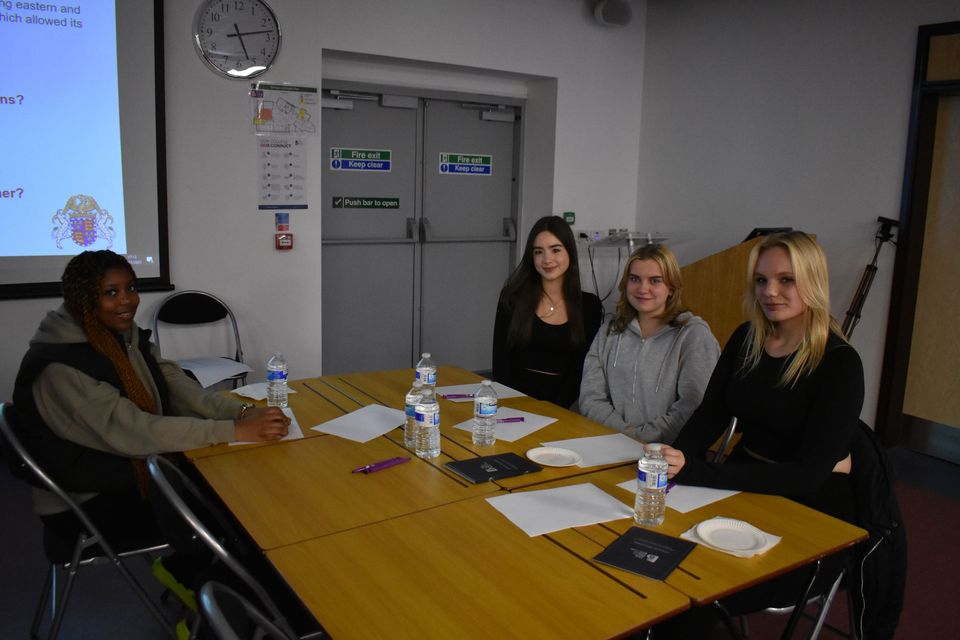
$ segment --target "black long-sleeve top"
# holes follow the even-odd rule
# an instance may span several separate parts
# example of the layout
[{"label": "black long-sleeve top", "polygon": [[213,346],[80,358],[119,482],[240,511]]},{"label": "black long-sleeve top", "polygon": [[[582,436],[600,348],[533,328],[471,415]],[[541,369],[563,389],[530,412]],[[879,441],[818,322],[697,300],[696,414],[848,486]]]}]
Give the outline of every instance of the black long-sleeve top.
[{"label": "black long-sleeve top", "polygon": [[511,313],[501,302],[497,309],[494,332],[493,357],[493,379],[535,398],[549,401],[568,409],[578,398],[584,358],[589,347],[603,319],[603,309],[598,297],[592,293],[582,292],[581,307],[584,330],[584,343],[577,348],[571,344],[569,324],[551,325],[535,316],[529,342],[525,345],[508,349],[507,344]]},{"label": "black long-sleeve top", "polygon": [[[780,378],[792,355],[778,358],[763,354],[757,367],[747,372],[742,370],[749,324],[743,324],[737,329],[724,349],[708,385],[702,403],[683,428],[674,445],[684,453],[687,462],[675,480],[682,484],[751,491],[785,496],[840,517],[836,505],[847,503],[843,496],[829,495],[840,487],[849,494],[847,477],[832,473],[833,466],[848,455],[855,435],[864,395],[863,368],[858,354],[849,344],[833,333],[829,337],[823,360],[812,373],[799,379],[793,387],[779,385]],[[705,453],[727,426],[732,416],[736,416],[742,438],[733,456],[723,464],[706,462]]]}]

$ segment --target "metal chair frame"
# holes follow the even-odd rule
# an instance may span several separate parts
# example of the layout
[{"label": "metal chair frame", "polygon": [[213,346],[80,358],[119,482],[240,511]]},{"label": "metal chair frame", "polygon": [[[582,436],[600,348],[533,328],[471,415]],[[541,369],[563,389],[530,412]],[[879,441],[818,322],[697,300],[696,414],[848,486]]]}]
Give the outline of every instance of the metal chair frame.
[{"label": "metal chair frame", "polygon": [[244,583],[259,600],[270,616],[274,625],[280,629],[289,640],[297,640],[297,636],[280,610],[261,585],[210,530],[187,504],[183,497],[170,481],[170,477],[175,477],[184,491],[212,514],[218,513],[216,509],[193,481],[169,460],[157,455],[150,455],[147,460],[149,474],[159,490],[184,521],[196,535],[214,554],[227,567]]},{"label": "metal chair frame", "polygon": [[[170,637],[176,638],[174,627],[123,562],[134,556],[158,555],[170,548],[165,544],[129,550],[116,553],[79,504],[52,480],[28,453],[13,431],[6,418],[7,405],[0,402],[0,432],[19,461],[44,487],[65,503],[81,522],[86,532],[78,537],[71,559],[63,563],[52,562],[31,624],[31,638],[37,638],[44,619],[44,611],[49,601],[50,607],[50,626],[47,637],[51,639],[58,635],[64,616],[72,589],[80,568],[96,564],[110,564],[114,566],[154,618],[167,632]],[[66,582],[62,589],[58,588],[58,573],[66,570]],[[88,550],[99,547],[99,553],[90,554]]]},{"label": "metal chair frame", "polygon": [[[244,363],[244,358],[238,325],[235,315],[227,304],[220,298],[208,292],[197,290],[185,290],[170,295],[163,299],[157,306],[154,312],[151,323],[154,343],[160,348],[159,323],[182,325],[196,325],[216,322],[225,318],[229,320],[233,333],[236,349],[232,359],[240,363]],[[188,321],[181,318],[172,319],[165,312],[168,304],[185,296],[184,299],[201,297],[206,299],[222,308],[211,314],[192,315]],[[247,373],[243,372],[226,379],[232,381],[234,389],[240,384],[245,384]]]},{"label": "metal chair frame", "polygon": [[241,640],[233,624],[221,605],[224,598],[231,598],[241,605],[248,621],[254,624],[258,632],[262,632],[262,637],[272,640],[289,640],[288,636],[279,628],[252,603],[236,591],[227,586],[215,581],[210,581],[203,585],[199,593],[199,607],[204,618],[219,640]]}]

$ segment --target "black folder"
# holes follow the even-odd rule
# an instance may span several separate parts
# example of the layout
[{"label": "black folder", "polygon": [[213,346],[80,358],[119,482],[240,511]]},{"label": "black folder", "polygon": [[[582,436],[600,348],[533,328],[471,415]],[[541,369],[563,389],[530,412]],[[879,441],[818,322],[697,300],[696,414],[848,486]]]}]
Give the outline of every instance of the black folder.
[{"label": "black folder", "polygon": [[539,471],[543,468],[531,461],[515,453],[504,453],[457,461],[449,462],[443,465],[473,483],[480,483]]}]

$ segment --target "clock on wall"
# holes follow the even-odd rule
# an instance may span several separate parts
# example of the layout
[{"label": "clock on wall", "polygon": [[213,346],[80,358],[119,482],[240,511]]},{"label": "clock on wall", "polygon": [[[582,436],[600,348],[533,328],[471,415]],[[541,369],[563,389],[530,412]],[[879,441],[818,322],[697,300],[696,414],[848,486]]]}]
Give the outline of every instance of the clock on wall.
[{"label": "clock on wall", "polygon": [[281,41],[281,32],[276,16],[269,6],[261,0],[202,0],[194,20],[194,45],[203,62],[214,72],[225,77],[237,79],[248,79],[264,73],[274,62],[279,52]]}]

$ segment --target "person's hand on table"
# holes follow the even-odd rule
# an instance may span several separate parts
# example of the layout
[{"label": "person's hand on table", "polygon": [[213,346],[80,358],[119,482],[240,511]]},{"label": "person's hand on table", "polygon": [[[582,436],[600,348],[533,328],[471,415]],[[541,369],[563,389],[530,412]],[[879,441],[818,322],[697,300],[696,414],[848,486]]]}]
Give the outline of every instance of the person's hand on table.
[{"label": "person's hand on table", "polygon": [[668,463],[668,478],[672,479],[675,475],[681,471],[685,464],[685,458],[683,452],[668,445],[664,444],[661,448],[661,452]]},{"label": "person's hand on table", "polygon": [[244,413],[243,417],[234,421],[235,427],[235,440],[246,442],[273,441],[281,439],[287,435],[291,420],[277,407],[266,407],[264,408],[254,408]]}]

